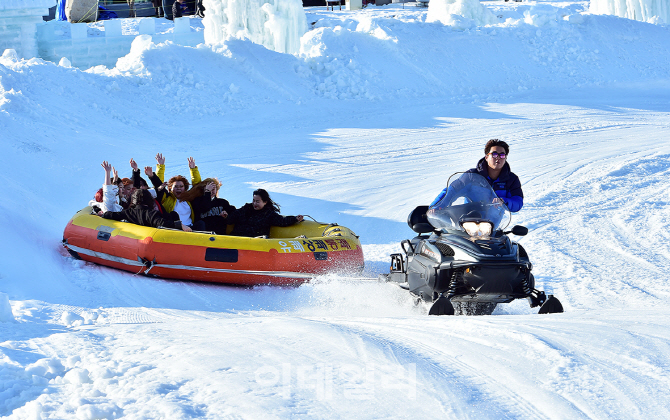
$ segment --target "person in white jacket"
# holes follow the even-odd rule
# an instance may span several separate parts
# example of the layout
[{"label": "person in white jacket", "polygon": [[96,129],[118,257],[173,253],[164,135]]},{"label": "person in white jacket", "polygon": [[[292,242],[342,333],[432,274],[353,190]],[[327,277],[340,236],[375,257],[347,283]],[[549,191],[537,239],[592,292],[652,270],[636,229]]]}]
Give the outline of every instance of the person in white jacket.
[{"label": "person in white jacket", "polygon": [[119,204],[118,200],[119,186],[112,183],[111,176],[112,171],[114,171],[114,180],[118,179],[118,174],[114,168],[106,161],[103,161],[101,165],[105,171],[105,181],[102,187],[102,194],[101,201],[94,199],[89,202],[89,206],[93,207],[97,207],[103,212],[111,211],[116,212],[122,211],[123,207]]}]

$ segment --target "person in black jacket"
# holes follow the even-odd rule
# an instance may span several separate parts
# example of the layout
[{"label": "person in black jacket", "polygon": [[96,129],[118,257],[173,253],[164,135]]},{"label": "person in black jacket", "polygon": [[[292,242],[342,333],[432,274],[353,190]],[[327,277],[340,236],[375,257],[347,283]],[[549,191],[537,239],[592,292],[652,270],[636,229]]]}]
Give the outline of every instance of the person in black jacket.
[{"label": "person in black jacket", "polygon": [[[218,194],[221,184],[216,178],[208,178],[203,181],[184,193],[185,199],[190,201],[194,211],[196,220],[193,229],[197,231],[212,231],[219,235],[225,235],[228,222],[222,215],[224,211],[229,214],[234,212],[237,209],[229,203],[226,199],[219,198]],[[195,197],[190,199],[191,194]]]},{"label": "person in black jacket", "polygon": [[193,14],[190,10],[185,0],[177,0],[173,3],[172,8],[172,19],[174,19]]},{"label": "person in black jacket", "polygon": [[227,219],[227,223],[236,225],[230,235],[237,236],[257,237],[262,236],[266,237],[269,235],[271,226],[279,226],[283,227],[290,226],[303,220],[303,215],[293,216],[282,216],[279,214],[280,208],[278,204],[272,201],[267,192],[263,189],[257,189],[253,194],[253,199],[252,203],[248,203],[239,209],[229,214],[225,210],[221,215]]},{"label": "person in black jacket", "polygon": [[203,0],[196,0],[195,3],[195,16],[202,18],[204,18],[205,14],[204,15],[205,9],[205,8],[203,4]]},{"label": "person in black jacket", "polygon": [[102,211],[96,213],[101,217],[118,221],[125,220],[131,223],[139,225],[157,228],[161,227],[179,229],[190,232],[191,228],[182,224],[176,212],[169,213],[169,217],[164,217],[157,211],[153,209],[153,198],[147,190],[139,189],[132,193],[129,208],[116,212],[108,211],[103,213]]},{"label": "person in black jacket", "polygon": [[160,17],[164,17],[164,14],[162,6],[162,0],[151,0],[152,4],[155,9],[156,14],[155,17],[160,18]]}]

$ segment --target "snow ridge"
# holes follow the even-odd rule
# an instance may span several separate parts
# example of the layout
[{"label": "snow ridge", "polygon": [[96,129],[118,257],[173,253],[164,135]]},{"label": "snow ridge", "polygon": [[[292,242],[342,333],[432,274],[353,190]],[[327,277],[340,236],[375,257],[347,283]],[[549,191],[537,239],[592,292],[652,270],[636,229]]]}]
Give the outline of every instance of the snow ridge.
[{"label": "snow ridge", "polygon": [[[247,39],[232,38],[192,48],[137,37],[131,53],[111,68],[79,69],[5,52],[0,59],[0,174],[3,188],[0,257],[0,417],[11,419],[87,419],[432,418],[535,419],[552,418],[670,419],[670,322],[670,205],[667,200],[670,124],[670,27],[586,12],[587,0],[544,0],[529,2],[481,1],[497,20],[484,26],[470,19],[428,22],[425,8],[396,4],[355,11],[304,9],[310,25],[295,54],[278,53]],[[366,267],[359,278],[330,273],[298,287],[240,287],[166,280],[123,272],[75,260],[62,247],[62,232],[72,215],[90,200],[103,181],[100,161],[109,160],[122,176],[130,176],[129,158],[144,166],[153,165],[158,151],[167,157],[167,175],[188,174],[187,157],[194,156],[203,177],[216,176],[223,182],[220,195],[238,207],[251,200],[254,188],[267,188],[286,214],[303,214],[352,228],[362,240]],[[470,169],[483,156],[485,140],[497,137],[510,143],[509,164],[522,181],[526,204],[511,222],[531,229],[520,241],[530,256],[537,285],[561,300],[567,312],[541,316],[523,300],[499,305],[491,317],[433,317],[404,290],[377,278],[389,270],[390,254],[401,252],[400,241],[414,236],[405,221],[411,209],[430,202],[454,172]]]}]

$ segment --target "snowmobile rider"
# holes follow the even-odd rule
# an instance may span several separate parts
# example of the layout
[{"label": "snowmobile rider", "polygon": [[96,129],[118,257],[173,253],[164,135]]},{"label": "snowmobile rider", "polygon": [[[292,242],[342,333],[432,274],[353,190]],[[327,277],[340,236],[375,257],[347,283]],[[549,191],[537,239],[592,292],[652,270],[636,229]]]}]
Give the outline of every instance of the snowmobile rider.
[{"label": "snowmobile rider", "polygon": [[[509,147],[506,142],[496,139],[492,139],[487,142],[485,146],[485,156],[478,163],[476,167],[467,171],[467,173],[477,173],[485,178],[489,183],[497,195],[497,202],[504,203],[511,212],[517,212],[523,207],[523,194],[520,181],[517,175],[511,171],[510,166],[507,162],[507,158],[509,154]],[[430,205],[431,208],[439,202],[447,193],[447,188],[445,188]]]}]

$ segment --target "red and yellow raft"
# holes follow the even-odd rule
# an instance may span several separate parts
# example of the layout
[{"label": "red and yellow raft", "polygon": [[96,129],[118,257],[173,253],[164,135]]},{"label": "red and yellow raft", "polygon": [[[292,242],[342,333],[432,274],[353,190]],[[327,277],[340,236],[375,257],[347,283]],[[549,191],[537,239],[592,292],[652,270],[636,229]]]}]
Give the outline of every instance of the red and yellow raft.
[{"label": "red and yellow raft", "polygon": [[63,245],[75,258],[123,270],[163,278],[191,280],[244,285],[274,284],[278,285],[299,284],[323,273],[361,271],[364,264],[362,248],[358,237],[348,228],[334,224],[325,224],[306,220],[290,227],[272,227],[269,239],[240,237],[166,229],[159,229],[105,219],[91,214],[91,207],[86,207],[77,213],[69,222],[64,230]]}]

